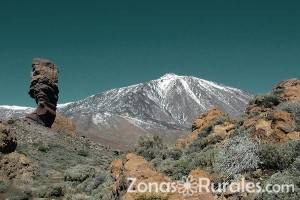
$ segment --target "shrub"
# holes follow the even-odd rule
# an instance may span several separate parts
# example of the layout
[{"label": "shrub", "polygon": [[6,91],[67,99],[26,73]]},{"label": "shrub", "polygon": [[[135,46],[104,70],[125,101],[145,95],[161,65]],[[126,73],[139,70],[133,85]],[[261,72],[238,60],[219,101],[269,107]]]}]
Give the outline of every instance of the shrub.
[{"label": "shrub", "polygon": [[165,160],[161,160],[161,162],[157,164],[156,165],[158,170],[169,176],[171,176],[172,175],[174,171],[173,170],[175,164],[175,160],[171,159],[167,159]]},{"label": "shrub", "polygon": [[285,111],[291,114],[295,121],[297,126],[297,130],[300,131],[300,103],[298,102],[284,102],[280,104],[277,108],[277,109]]},{"label": "shrub", "polygon": [[88,178],[89,177],[91,177],[95,175],[95,169],[87,165],[77,165],[77,166],[70,168],[67,170],[66,170],[64,175],[65,181],[75,181],[82,182]]},{"label": "shrub", "polygon": [[218,148],[214,147],[214,146],[210,148],[206,148],[199,152],[191,154],[190,156],[191,158],[191,162],[190,166],[191,170],[198,168],[203,168],[212,167],[214,162],[215,162],[216,157],[218,154]]},{"label": "shrub", "polygon": [[[97,175],[93,181],[94,182],[93,184],[95,188],[97,186],[95,185],[101,184],[96,188],[91,192],[91,194],[92,198],[89,199],[94,200],[107,200],[116,199],[111,188],[112,185],[114,181],[110,175],[106,172],[103,172],[102,176],[102,178],[97,178]],[[102,179],[104,178],[103,176],[105,176],[105,180]],[[100,182],[103,181],[105,182]],[[125,184],[125,182],[123,183]],[[124,186],[125,189],[125,185]],[[123,189],[122,187],[121,189]]]},{"label": "shrub", "polygon": [[185,156],[179,159],[180,160],[167,159],[163,161],[162,161],[160,165],[158,165],[157,169],[173,179],[177,180],[182,178],[183,177],[188,175],[191,170],[190,165],[191,160],[187,157]]},{"label": "shrub", "polygon": [[25,189],[26,190],[20,189],[22,190],[18,190],[10,193],[8,198],[6,199],[13,200],[27,200],[32,199],[32,191]]},{"label": "shrub", "polygon": [[262,144],[259,148],[258,155],[259,153],[260,161],[260,167],[264,169],[268,169],[281,170],[288,168],[296,159],[300,154],[300,142],[298,141],[290,141],[283,144]]},{"label": "shrub", "polygon": [[143,156],[146,160],[150,161],[160,154],[161,151],[166,148],[163,143],[161,138],[158,136],[149,137],[145,136],[147,137],[140,137],[139,141],[138,142],[138,146],[135,151],[136,151],[137,154]]},{"label": "shrub", "polygon": [[7,119],[7,123],[11,125],[14,124],[15,124],[16,120],[12,118],[11,117],[8,121]]},{"label": "shrub", "polygon": [[6,191],[8,187],[8,184],[5,182],[1,180],[0,181],[0,193],[2,193]]},{"label": "shrub", "polygon": [[169,158],[176,160],[179,160],[181,157],[183,153],[180,149],[175,149],[175,148],[173,149],[168,149],[166,153],[166,157]]},{"label": "shrub", "polygon": [[214,165],[214,170],[231,175],[238,174],[245,171],[256,169],[258,165],[259,161],[257,154],[257,144],[253,141],[251,139],[247,134],[241,134],[243,135],[238,135],[230,139],[220,150],[216,157]]},{"label": "shrub", "polygon": [[78,155],[85,157],[87,157],[89,154],[88,150],[84,149],[80,149],[78,152]]},{"label": "shrub", "polygon": [[[159,156],[151,160],[151,162],[154,167],[154,168],[158,168],[165,160],[164,160],[160,157]],[[171,158],[170,160],[172,160]]]},{"label": "shrub", "polygon": [[263,95],[259,95],[255,97],[254,102],[256,105],[268,108],[271,108],[280,104],[281,102],[280,98],[278,96],[271,94],[267,94]]},{"label": "shrub", "polygon": [[173,171],[171,175],[172,178],[176,180],[182,179],[184,177],[188,175],[191,170],[191,166],[190,164],[191,162],[189,157],[183,156],[185,157],[180,158],[179,160],[175,161],[175,163]]},{"label": "shrub", "polygon": [[198,138],[191,143],[187,149],[186,152],[189,153],[199,152],[206,147],[210,145],[216,144],[222,140],[221,136],[218,136],[210,135],[204,138]]},{"label": "shrub", "polygon": [[273,90],[273,94],[279,96],[277,95],[281,95],[284,91],[284,89],[282,88],[274,88]]},{"label": "shrub", "polygon": [[90,181],[85,189],[86,192],[90,192],[95,189],[100,185],[104,183],[108,180],[108,176],[109,176],[107,172],[101,171],[99,174]]},{"label": "shrub", "polygon": [[48,145],[44,143],[40,143],[39,145],[38,143],[38,150],[42,152],[47,153],[50,149]]},{"label": "shrub", "polygon": [[63,186],[58,184],[54,185],[53,184],[50,188],[49,186],[47,193],[46,192],[46,197],[60,197],[64,195],[63,188]]},{"label": "shrub", "polygon": [[292,165],[294,169],[300,172],[300,157],[298,156],[295,160],[293,164]]},{"label": "shrub", "polygon": [[274,200],[272,199],[281,200],[296,200],[300,199],[300,187],[299,189],[300,182],[300,178],[299,173],[295,172],[291,170],[287,170],[282,172],[278,172],[274,174],[268,179],[264,185],[268,184],[275,185],[293,185],[294,189],[292,192],[292,188],[289,188],[290,191],[284,191],[277,193],[261,193],[257,196],[256,200]]}]

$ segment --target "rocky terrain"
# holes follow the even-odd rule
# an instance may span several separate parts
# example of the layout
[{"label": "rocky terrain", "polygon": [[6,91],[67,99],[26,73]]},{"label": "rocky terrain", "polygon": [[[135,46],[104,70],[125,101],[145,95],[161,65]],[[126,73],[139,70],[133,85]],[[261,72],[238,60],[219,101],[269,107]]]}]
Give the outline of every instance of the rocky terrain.
[{"label": "rocky terrain", "polygon": [[[0,120],[0,199],[15,200],[39,199],[102,200],[269,200],[298,200],[300,196],[300,79],[290,79],[277,84],[270,93],[256,96],[245,106],[250,96],[242,91],[191,77],[182,77],[171,74],[145,84],[113,90],[93,96],[81,101],[57,106],[62,114],[56,113],[56,102],[46,100],[58,94],[44,84],[33,84],[35,98],[38,104],[37,110],[29,108],[2,106],[2,115],[6,120]],[[89,138],[83,136],[84,125],[98,133],[101,127],[105,130],[104,121],[108,127],[114,126],[118,131],[120,121],[115,122],[115,115],[119,120],[127,118],[133,127],[122,121],[123,130],[133,130],[137,125],[144,130],[155,130],[159,127],[169,131],[190,129],[191,131],[172,142],[171,136],[167,144],[162,138],[159,131],[146,135],[142,133],[134,135],[129,132],[113,133],[117,144],[125,138],[139,141],[132,151],[120,151],[101,144],[88,132]],[[259,184],[263,188],[271,184],[287,184],[293,186],[293,190],[269,193],[265,192],[249,192],[245,190],[247,183]],[[141,184],[162,184],[173,182],[178,190],[171,192],[161,192],[153,190],[148,192],[128,192],[128,188],[135,189]],[[199,192],[190,189],[198,178],[208,178],[212,184],[211,191]],[[112,137],[105,137],[100,134],[93,136],[110,145]],[[188,122],[190,116],[183,113],[195,111],[199,112],[192,123]],[[193,80],[205,88],[202,92],[193,91],[191,84],[196,85]],[[231,191],[230,186],[241,187],[240,191]],[[33,117],[23,117],[28,113],[33,112]],[[197,100],[195,93],[203,99]],[[134,183],[129,182],[131,178],[135,179]],[[242,115],[236,115],[246,109]],[[162,136],[167,137],[170,132]],[[102,112],[105,108],[110,110]],[[205,95],[210,96],[206,100]]]},{"label": "rocky terrain", "polygon": [[[225,183],[229,184],[223,191],[215,193],[198,194],[198,197],[193,197],[197,194],[182,197],[177,193],[170,194],[153,192],[148,194],[140,193],[127,193],[124,187],[115,187],[123,200],[140,199],[195,199],[204,200],[208,199],[237,200],[268,200],[274,199],[295,200],[300,198],[300,100],[300,79],[291,79],[280,83],[268,94],[256,96],[249,104],[245,113],[242,117],[234,119],[217,108],[213,108],[198,117],[194,122],[192,128],[192,133],[186,135],[179,139],[174,147],[165,145],[159,137],[149,137],[141,138],[134,154],[128,154],[122,159],[114,161],[111,168],[113,175],[116,179],[115,185],[122,186],[122,180],[133,176],[137,178],[137,184],[141,182],[161,182],[167,180],[179,180],[183,177],[197,176],[208,177],[214,185]],[[285,192],[261,193],[233,192],[229,190],[230,185],[238,185],[243,189],[248,182],[261,184],[262,189],[270,184],[291,184],[295,187],[293,191]]]},{"label": "rocky terrain", "polygon": [[[38,107],[24,118],[12,119],[5,121],[0,121],[0,199],[15,200],[38,199],[38,198],[49,199],[115,199],[115,194],[111,190],[113,178],[109,172],[109,166],[112,161],[119,153],[99,144],[93,142],[83,137],[78,136],[76,127],[72,120],[62,115],[56,113],[56,109],[58,97],[58,72],[56,67],[50,61],[42,59],[34,59],[32,66],[33,67],[32,78],[29,94],[36,100]],[[24,111],[31,111],[31,109],[16,107],[13,109]]]},{"label": "rocky terrain", "polygon": [[42,126],[30,120],[22,120],[10,121],[0,123],[0,199],[18,200],[42,198],[49,199],[114,199],[110,187],[112,180],[113,180],[109,172],[109,165],[118,153],[104,146],[95,143],[85,138],[74,135],[66,130],[59,132]]},{"label": "rocky terrain", "polygon": [[[180,76],[173,74],[167,74],[159,79],[127,87],[115,89],[88,97],[82,100],[63,105],[58,105],[58,112],[72,119],[76,125],[78,133],[88,137],[97,142],[103,143],[122,150],[132,149],[132,144],[136,143],[140,136],[152,134],[158,134],[168,142],[173,143],[183,134],[190,130],[191,123],[195,117],[204,112],[213,106],[217,106],[223,111],[230,114],[232,116],[236,116],[244,112],[245,108],[252,96],[246,92],[234,88],[197,78],[188,76]],[[16,108],[0,107],[0,119],[8,119],[16,114],[18,116],[22,113],[22,109],[26,112],[30,112],[30,108]]]},{"label": "rocky terrain", "polygon": [[[128,153],[116,151],[77,134],[76,127],[72,120],[58,114],[52,128],[46,127],[34,121],[25,118],[8,120],[0,122],[0,199],[63,199],[146,200],[183,200],[187,199],[208,200],[212,199],[229,200],[242,199],[240,200],[299,199],[300,195],[300,113],[299,90],[300,80],[292,79],[280,83],[274,87],[273,91],[267,94],[257,96],[249,103],[243,116],[233,117],[217,107],[213,107],[204,113],[200,113],[191,125],[192,132],[184,135],[172,145],[166,143],[158,136],[151,136],[141,137],[134,151]],[[243,187],[246,182],[260,182],[263,186],[267,184],[294,184],[295,191],[287,193],[262,193],[232,192],[228,190],[216,193],[212,192],[186,194],[185,184],[181,177],[208,178],[216,185],[220,183],[239,184]],[[129,181],[130,176],[137,179],[135,185],[142,182],[150,183],[155,182],[160,183],[171,181],[176,182],[181,190],[171,193],[128,193]]]}]

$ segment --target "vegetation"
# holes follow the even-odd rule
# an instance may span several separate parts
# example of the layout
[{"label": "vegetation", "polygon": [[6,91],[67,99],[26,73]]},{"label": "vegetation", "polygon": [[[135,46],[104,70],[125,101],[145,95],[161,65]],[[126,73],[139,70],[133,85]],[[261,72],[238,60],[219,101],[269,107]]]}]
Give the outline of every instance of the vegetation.
[{"label": "vegetation", "polygon": [[2,193],[6,191],[8,187],[8,184],[5,182],[1,180],[0,181],[0,193]]},{"label": "vegetation", "polygon": [[214,169],[219,172],[225,173],[229,175],[238,174],[247,171],[256,169],[258,167],[259,159],[257,152],[257,145],[246,133],[244,134],[238,135],[232,138],[220,149],[219,153],[216,158],[214,165]]},{"label": "vegetation", "polygon": [[[276,184],[283,185],[287,185],[292,186],[288,188],[290,189],[285,188],[283,189],[285,190],[278,193],[262,193],[258,195],[256,199],[259,200],[271,200],[275,199],[282,200],[296,200],[300,199],[300,172],[299,168],[291,167],[289,167],[289,168],[283,171],[281,171],[277,172],[270,177],[266,182],[265,180],[264,187],[267,183],[272,185]],[[299,162],[300,157],[298,157],[295,161],[295,162]]]},{"label": "vegetation", "polygon": [[254,102],[256,105],[267,108],[271,108],[280,104],[281,102],[280,98],[277,96],[273,94],[267,94],[263,95],[259,95],[255,97]]},{"label": "vegetation", "polygon": [[211,170],[215,162],[217,156],[219,152],[219,148],[212,146],[211,146],[204,149],[199,152],[195,152],[191,154],[190,153],[191,161],[191,169],[201,168]]},{"label": "vegetation", "polygon": [[282,110],[290,113],[294,119],[296,123],[297,129],[297,131],[300,131],[300,103],[298,102],[284,102],[280,104],[277,108],[278,110]]},{"label": "vegetation", "polygon": [[264,144],[260,145],[258,153],[259,154],[260,162],[260,168],[264,169],[281,170],[288,168],[295,160],[300,154],[300,142],[298,141],[292,141],[282,144]]},{"label": "vegetation", "polygon": [[[11,166],[18,165],[18,159],[22,159],[27,158],[24,162],[25,168],[13,167],[13,177],[17,177],[21,174],[28,174],[28,180],[26,177],[26,186],[15,188],[12,195],[11,188],[7,189],[13,179],[6,182],[0,182],[0,199],[31,199],[35,198],[56,199],[70,199],[109,200],[114,199],[112,192],[110,188],[112,184],[113,180],[110,174],[107,170],[111,162],[114,158],[114,154],[112,150],[97,144],[90,142],[88,139],[80,137],[73,137],[67,134],[53,132],[49,129],[43,128],[34,124],[29,125],[18,121],[11,125],[15,129],[18,140],[18,145],[11,162],[2,162],[0,169],[0,173],[5,175],[10,172],[4,171]],[[29,171],[25,171],[28,167]]]},{"label": "vegetation", "polygon": [[148,137],[150,136],[146,136],[144,137],[140,137],[139,141],[138,142],[138,146],[136,149],[137,154],[141,155],[142,156],[147,160],[149,161],[153,160],[156,156],[160,155],[161,157],[161,152],[166,148],[163,143],[161,138],[158,136]]}]

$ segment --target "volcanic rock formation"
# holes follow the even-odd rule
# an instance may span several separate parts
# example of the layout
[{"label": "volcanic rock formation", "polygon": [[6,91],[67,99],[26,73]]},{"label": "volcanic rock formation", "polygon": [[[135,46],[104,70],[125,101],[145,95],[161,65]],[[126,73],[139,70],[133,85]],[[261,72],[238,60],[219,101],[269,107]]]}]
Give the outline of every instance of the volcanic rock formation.
[{"label": "volcanic rock formation", "polygon": [[56,66],[51,61],[37,58],[33,60],[32,67],[32,73],[29,94],[32,98],[34,98],[38,106],[34,112],[26,117],[29,118],[37,122],[42,125],[47,127],[51,127],[55,120],[56,114],[56,109],[58,98],[59,89],[58,88],[58,71]]},{"label": "volcanic rock formation", "polygon": [[4,154],[7,154],[12,152],[16,149],[17,145],[17,140],[15,136],[14,130],[13,130],[6,125],[4,123],[0,122],[0,152]]},{"label": "volcanic rock formation", "polygon": [[276,85],[274,89],[273,88],[273,93],[274,93],[281,97],[283,100],[288,101],[300,101],[300,80],[296,78],[294,78],[284,81],[283,81]]},{"label": "volcanic rock formation", "polygon": [[201,131],[209,125],[211,125],[214,121],[223,116],[225,116],[225,113],[224,113],[219,109],[217,107],[213,107],[206,112],[202,114],[197,118],[194,121],[192,125],[192,133],[187,134],[189,135],[184,135],[183,137],[178,139],[176,142],[176,147],[180,149],[182,149],[186,147],[190,144],[197,138],[198,138],[199,134],[201,134]]}]

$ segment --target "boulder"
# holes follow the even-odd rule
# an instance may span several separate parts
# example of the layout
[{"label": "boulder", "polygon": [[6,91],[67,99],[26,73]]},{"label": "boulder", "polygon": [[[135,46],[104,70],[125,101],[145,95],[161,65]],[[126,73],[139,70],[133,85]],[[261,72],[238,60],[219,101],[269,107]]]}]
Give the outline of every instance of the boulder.
[{"label": "boulder", "polygon": [[4,154],[7,154],[12,152],[15,151],[15,150],[17,146],[17,141],[14,130],[10,128],[6,125],[2,123],[0,123],[0,152]]},{"label": "boulder", "polygon": [[297,139],[297,132],[294,132],[296,128],[295,122],[291,114],[285,111],[269,110],[268,112],[262,113],[255,116],[247,116],[245,120],[244,119],[243,129],[248,130],[251,134],[253,138],[257,138],[266,142],[279,143],[287,141],[293,139]]},{"label": "boulder", "polygon": [[292,79],[289,79],[281,82],[277,85],[275,87],[273,90],[273,93],[279,96],[285,101],[300,101],[300,80],[296,78]]},{"label": "boulder", "polygon": [[219,109],[214,107],[215,108],[212,108],[206,112],[202,114],[196,119],[194,121],[192,127],[192,133],[189,133],[185,136],[181,138],[176,141],[176,148],[181,149],[185,148],[187,146],[192,143],[195,139],[197,139],[199,134],[200,134],[203,129],[213,124],[216,120],[222,116],[225,116],[225,113],[224,113],[220,110]]},{"label": "boulder", "polygon": [[[127,178],[135,178],[136,182],[133,188],[137,189],[139,183],[148,184],[153,186],[152,191],[156,191],[155,184],[159,185],[165,183],[176,183],[177,191],[168,193],[156,192],[148,193],[146,199],[156,199],[160,196],[160,199],[177,200],[210,200],[214,199],[212,193],[208,192],[201,192],[203,193],[196,192],[192,194],[186,194],[184,190],[185,190],[184,185],[186,182],[179,181],[175,182],[168,177],[158,172],[153,168],[149,162],[148,162],[142,157],[132,153],[128,153],[123,160],[117,160],[112,163],[111,167],[111,171],[116,181],[113,187],[114,189],[118,189],[123,188],[119,184],[127,180]],[[146,194],[142,193],[136,192],[131,193],[126,191],[125,194],[120,196],[122,200],[128,200],[143,199],[140,197]],[[191,172],[190,176],[196,180],[200,178],[209,178],[209,174],[202,170],[195,170]],[[120,191],[113,192],[120,194]]]},{"label": "boulder", "polygon": [[17,153],[18,152],[13,152],[11,153],[0,157],[0,177],[4,179],[5,180],[13,180],[13,183],[17,185],[31,184],[33,180],[33,178],[34,170],[32,166],[32,162],[23,154]]}]

